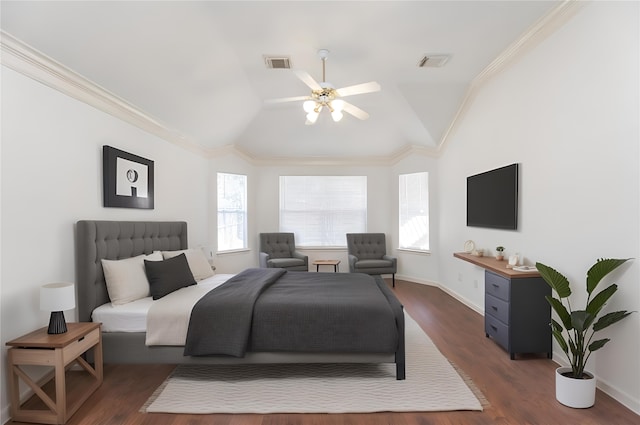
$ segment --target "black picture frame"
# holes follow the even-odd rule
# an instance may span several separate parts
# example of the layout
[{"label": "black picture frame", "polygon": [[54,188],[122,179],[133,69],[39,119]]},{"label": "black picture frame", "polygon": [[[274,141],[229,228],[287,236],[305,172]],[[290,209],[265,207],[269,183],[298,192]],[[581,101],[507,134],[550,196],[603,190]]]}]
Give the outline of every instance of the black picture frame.
[{"label": "black picture frame", "polygon": [[134,208],[143,209],[154,209],[154,161],[126,152],[104,144],[103,149],[103,201],[104,207]]}]

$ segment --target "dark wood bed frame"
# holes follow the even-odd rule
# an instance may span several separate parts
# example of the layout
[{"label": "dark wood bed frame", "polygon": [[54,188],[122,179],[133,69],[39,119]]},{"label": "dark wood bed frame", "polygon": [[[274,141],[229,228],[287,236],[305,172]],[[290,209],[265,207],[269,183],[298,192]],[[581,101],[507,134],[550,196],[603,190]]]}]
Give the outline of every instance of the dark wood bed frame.
[{"label": "dark wood bed frame", "polygon": [[[110,301],[107,290],[101,263],[101,259],[115,260],[128,258],[158,250],[180,250],[188,248],[187,233],[187,223],[179,221],[105,221],[83,220],[76,223],[76,275],[79,322],[90,322],[93,309]],[[183,355],[184,347],[164,346],[145,346],[145,332],[103,332],[103,355],[105,363],[148,364],[172,364],[195,363],[222,364],[267,363],[396,363],[396,379],[405,379],[404,315],[400,314],[397,318],[400,335],[397,352],[376,354],[364,353],[300,353],[278,352],[251,352],[242,358],[218,357],[192,357]]]}]

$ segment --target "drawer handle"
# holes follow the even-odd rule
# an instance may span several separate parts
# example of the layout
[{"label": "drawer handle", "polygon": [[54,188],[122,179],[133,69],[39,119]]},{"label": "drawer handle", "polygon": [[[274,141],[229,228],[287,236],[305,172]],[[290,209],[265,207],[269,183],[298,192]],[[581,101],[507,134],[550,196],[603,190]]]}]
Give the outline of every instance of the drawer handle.
[{"label": "drawer handle", "polygon": [[489,326],[495,331],[497,331],[497,327],[496,327],[492,325]]},{"label": "drawer handle", "polygon": [[499,288],[499,285],[494,283],[491,285],[496,288]]},{"label": "drawer handle", "polygon": [[498,311],[498,308],[495,306],[491,306],[491,307],[494,311]]}]

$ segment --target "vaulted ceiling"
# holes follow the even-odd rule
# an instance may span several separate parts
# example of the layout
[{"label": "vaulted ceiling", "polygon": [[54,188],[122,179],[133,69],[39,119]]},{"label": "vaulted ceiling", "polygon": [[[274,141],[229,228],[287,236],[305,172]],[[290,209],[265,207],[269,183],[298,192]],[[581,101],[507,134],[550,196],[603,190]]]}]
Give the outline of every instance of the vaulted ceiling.
[{"label": "vaulted ceiling", "polygon": [[[1,26],[3,31],[78,74],[155,121],[185,142],[211,152],[232,146],[252,158],[281,158],[388,157],[410,147],[438,150],[476,78],[562,1],[257,1],[158,1],[67,1],[1,1]],[[344,98],[371,115],[365,122],[347,114],[340,122],[335,122],[323,111],[315,125],[306,125],[301,101],[272,105],[264,100],[283,97],[309,95],[311,91],[292,70],[305,70],[317,81],[322,81],[322,64],[316,52],[322,48],[330,51],[326,64],[326,80],[337,88],[377,80],[382,91]],[[418,67],[424,55],[450,55],[443,67]],[[293,69],[268,69],[264,56],[288,57]]]}]

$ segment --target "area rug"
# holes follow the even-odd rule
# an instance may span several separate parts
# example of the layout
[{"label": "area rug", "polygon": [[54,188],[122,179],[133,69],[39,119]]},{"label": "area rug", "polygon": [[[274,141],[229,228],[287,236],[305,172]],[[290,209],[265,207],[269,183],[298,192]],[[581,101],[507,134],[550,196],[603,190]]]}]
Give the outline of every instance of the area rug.
[{"label": "area rug", "polygon": [[218,365],[179,365],[142,408],[143,412],[181,413],[189,414],[236,413],[268,414],[273,413],[342,413],[473,410],[482,410],[487,403],[476,389],[472,390],[454,367],[439,351],[415,321],[405,312],[406,362],[406,380],[399,381],[395,379],[395,364],[309,364],[245,365],[222,366]]}]

